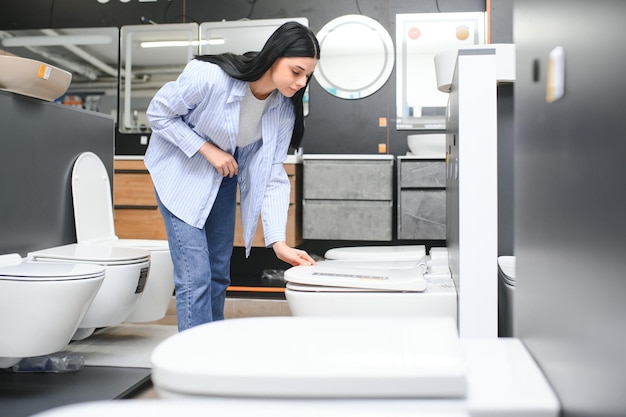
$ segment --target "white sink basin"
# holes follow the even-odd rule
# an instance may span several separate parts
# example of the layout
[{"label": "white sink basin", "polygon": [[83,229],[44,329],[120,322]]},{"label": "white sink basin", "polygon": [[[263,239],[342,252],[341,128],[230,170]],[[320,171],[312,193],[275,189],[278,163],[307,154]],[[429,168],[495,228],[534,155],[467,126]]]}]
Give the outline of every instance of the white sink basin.
[{"label": "white sink basin", "polygon": [[414,156],[426,158],[445,158],[445,153],[446,139],[445,134],[441,133],[436,134],[416,134],[407,136],[407,143],[411,153]]},{"label": "white sink basin", "polygon": [[435,55],[434,59],[436,74],[437,86],[439,91],[449,93],[451,88],[453,75],[456,67],[457,56],[459,49],[494,49],[496,54],[496,80],[499,82],[514,82],[516,77],[515,66],[515,59],[516,49],[514,44],[480,44],[451,50],[443,51]]},{"label": "white sink basin", "polygon": [[64,94],[69,86],[72,78],[72,74],[66,71],[37,60],[8,55],[0,55],[0,90],[4,90],[23,95],[37,98],[49,101],[53,101]]}]

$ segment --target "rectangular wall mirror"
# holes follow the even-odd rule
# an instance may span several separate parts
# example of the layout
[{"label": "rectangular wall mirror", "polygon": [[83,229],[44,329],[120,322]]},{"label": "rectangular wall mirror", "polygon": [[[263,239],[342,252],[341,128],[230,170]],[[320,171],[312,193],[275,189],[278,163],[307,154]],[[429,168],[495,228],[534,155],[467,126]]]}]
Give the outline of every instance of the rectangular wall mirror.
[{"label": "rectangular wall mirror", "polygon": [[197,55],[230,52],[239,54],[250,51],[259,51],[269,36],[283,23],[290,20],[295,20],[308,26],[307,18],[295,18],[293,19],[275,19],[209,22],[202,23],[146,25],[125,26],[121,28],[120,57],[120,115],[119,132],[124,133],[146,133],[150,131],[146,115],[146,111],[151,99],[159,88],[167,82],[176,79],[187,63]]},{"label": "rectangular wall mirror", "polygon": [[[241,54],[251,51],[260,51],[267,40],[276,29],[283,24],[289,21],[296,21],[308,27],[308,19],[303,17],[298,17],[294,18],[266,19],[231,21],[205,22],[200,25],[200,54],[217,54],[227,52],[231,52],[237,54]],[[308,86],[303,98],[304,103],[303,107],[304,115],[308,115],[309,109],[309,97]]]},{"label": "rectangular wall mirror", "polygon": [[167,82],[175,80],[185,66],[198,52],[198,23],[186,23],[184,24],[139,25],[123,26],[121,30],[120,55],[120,121],[118,125],[120,133],[144,133],[149,131],[146,111],[149,104],[156,91]]},{"label": "rectangular wall mirror", "polygon": [[[151,99],[159,88],[168,81],[175,80],[188,62],[196,55],[228,52],[239,53],[260,50],[269,36],[283,23],[294,20],[308,26],[308,18],[293,18],[228,21],[196,23],[124,26],[120,29],[113,27],[0,31],[0,49],[12,54],[42,61],[66,70],[72,73],[72,82],[66,94],[58,100],[62,103],[108,114],[116,119],[120,134],[149,133],[146,111]],[[305,94],[305,115],[308,111],[308,94]]]},{"label": "rectangular wall mirror", "polygon": [[0,49],[18,56],[38,60],[63,69],[72,73],[72,81],[65,95],[57,100],[65,104],[83,108],[117,117],[118,77],[119,28],[114,27],[98,27],[96,28],[37,29],[27,30],[8,30],[0,31]]},{"label": "rectangular wall mirror", "polygon": [[396,113],[398,130],[445,130],[445,111],[449,95],[437,90],[434,61],[434,56],[441,52],[484,43],[485,23],[485,12],[469,12],[467,13],[435,13],[401,14],[396,15]]}]

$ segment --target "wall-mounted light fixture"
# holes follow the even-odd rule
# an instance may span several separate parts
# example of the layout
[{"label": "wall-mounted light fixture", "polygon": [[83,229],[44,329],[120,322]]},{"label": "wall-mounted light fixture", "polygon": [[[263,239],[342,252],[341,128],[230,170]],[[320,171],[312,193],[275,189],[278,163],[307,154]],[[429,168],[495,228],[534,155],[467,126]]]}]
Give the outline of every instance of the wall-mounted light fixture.
[{"label": "wall-mounted light fixture", "polygon": [[149,41],[141,42],[140,45],[143,48],[148,48],[171,47],[183,47],[205,45],[223,45],[226,41],[222,38],[213,38],[213,39],[198,41]]},{"label": "wall-mounted light fixture", "polygon": [[6,38],[2,39],[2,46],[7,47],[19,47],[42,46],[56,46],[79,45],[101,45],[113,43],[112,37],[108,35],[59,35],[57,36],[19,36]]}]

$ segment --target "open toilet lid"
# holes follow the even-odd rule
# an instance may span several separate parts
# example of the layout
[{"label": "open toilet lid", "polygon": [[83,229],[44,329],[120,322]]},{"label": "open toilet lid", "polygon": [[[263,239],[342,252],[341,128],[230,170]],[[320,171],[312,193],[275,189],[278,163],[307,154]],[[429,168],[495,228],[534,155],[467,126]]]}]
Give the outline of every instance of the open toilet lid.
[{"label": "open toilet lid", "polygon": [[380,291],[408,291],[421,292],[425,290],[427,283],[424,277],[424,269],[418,261],[410,262],[409,266],[402,267],[398,262],[390,263],[383,262],[369,265],[365,263],[356,261],[322,261],[312,266],[298,266],[287,269],[284,274],[284,279],[289,283],[326,287],[375,290]]},{"label": "open toilet lid", "polygon": [[401,245],[397,246],[368,246],[342,247],[329,249],[324,255],[325,259],[340,260],[387,261],[418,260],[426,256],[426,249],[424,245]]},{"label": "open toilet lid", "polygon": [[451,318],[400,318],[392,320],[381,318],[289,317],[240,318],[214,322],[192,328],[170,337],[156,347],[152,354],[152,379],[157,390],[185,396],[280,398],[464,398],[467,388],[465,360],[454,322]]},{"label": "open toilet lid", "polygon": [[102,240],[110,241],[116,239],[115,232],[111,187],[107,170],[102,161],[94,152],[83,152],[75,161],[72,172],[72,193],[77,241],[80,243],[89,241]]}]

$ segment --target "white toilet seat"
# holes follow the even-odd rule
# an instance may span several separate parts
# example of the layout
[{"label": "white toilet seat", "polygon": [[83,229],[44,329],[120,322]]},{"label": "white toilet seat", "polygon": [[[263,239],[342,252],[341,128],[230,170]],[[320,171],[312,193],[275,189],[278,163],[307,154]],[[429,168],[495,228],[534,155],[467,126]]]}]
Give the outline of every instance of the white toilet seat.
[{"label": "white toilet seat", "polygon": [[334,260],[389,261],[419,260],[426,256],[426,249],[425,245],[399,245],[395,246],[367,246],[341,247],[329,249],[324,255],[325,259]]},{"label": "white toilet seat", "polygon": [[67,245],[30,252],[28,258],[36,261],[59,262],[85,263],[98,264],[106,266],[128,265],[149,262],[150,258],[150,252],[134,248],[126,248],[103,245],[75,244],[69,244]]},{"label": "white toilet seat", "polygon": [[97,278],[104,276],[104,268],[97,265],[62,263],[55,263],[33,262],[23,261],[19,254],[13,254],[18,258],[18,263],[6,264],[0,264],[0,280],[21,281],[66,281]]},{"label": "white toilet seat", "polygon": [[[157,391],[175,396],[214,396],[270,398],[463,398],[467,391],[466,367],[454,322],[449,318],[419,319],[400,318],[393,320],[377,318],[363,319],[348,318],[266,317],[227,320],[195,327],[170,337],[154,349],[152,355],[152,379]],[[214,343],[219,339],[226,343]]]},{"label": "white toilet seat", "polygon": [[421,292],[426,289],[426,281],[424,277],[425,263],[421,264],[416,261],[401,265],[397,263],[388,263],[382,262],[370,265],[361,262],[333,260],[319,262],[312,266],[296,266],[285,271],[284,278],[287,283],[332,288],[339,288],[360,289],[382,291],[404,291]]},{"label": "white toilet seat", "polygon": [[360,288],[354,288],[336,287],[317,285],[311,285],[288,282],[285,288],[291,291],[314,292],[337,293],[378,293],[382,292],[386,293],[393,292],[398,292],[402,293],[402,291],[383,291],[374,289]]}]

